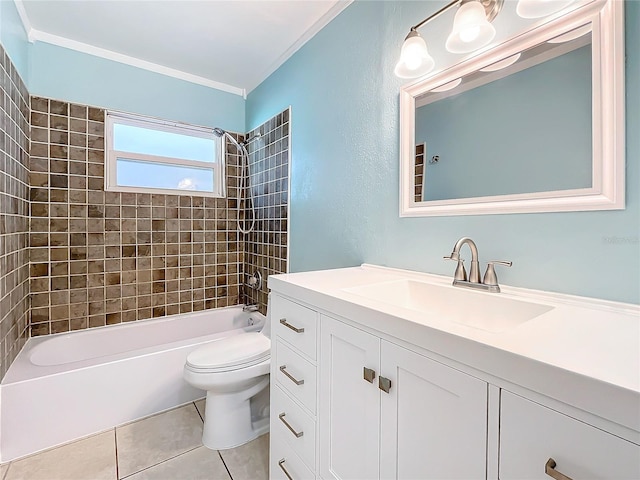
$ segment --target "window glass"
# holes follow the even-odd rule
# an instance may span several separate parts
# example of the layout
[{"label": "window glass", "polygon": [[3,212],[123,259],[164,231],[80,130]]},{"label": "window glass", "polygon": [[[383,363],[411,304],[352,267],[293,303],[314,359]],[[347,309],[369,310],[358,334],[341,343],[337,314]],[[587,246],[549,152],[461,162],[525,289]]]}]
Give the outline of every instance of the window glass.
[{"label": "window glass", "polygon": [[213,133],[213,129],[169,122],[136,115],[107,112],[106,119],[106,141],[105,190],[112,191],[150,193],[168,193],[180,195],[198,195],[218,197],[225,197],[224,162],[223,141]]},{"label": "window glass", "polygon": [[215,162],[215,142],[213,138],[204,138],[195,136],[150,129],[136,126],[114,123],[114,150],[122,151],[198,161]]},{"label": "window glass", "polygon": [[117,158],[117,182],[118,186],[140,187],[185,190],[204,192],[214,192],[214,178],[212,169],[164,164],[159,164],[122,158]]}]

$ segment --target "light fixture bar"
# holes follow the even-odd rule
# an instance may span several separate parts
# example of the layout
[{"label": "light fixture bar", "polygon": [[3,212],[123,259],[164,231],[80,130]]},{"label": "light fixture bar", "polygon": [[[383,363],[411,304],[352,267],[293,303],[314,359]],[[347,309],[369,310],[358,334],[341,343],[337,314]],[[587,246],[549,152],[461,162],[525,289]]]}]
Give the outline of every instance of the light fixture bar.
[{"label": "light fixture bar", "polygon": [[412,27],[411,26],[411,30],[416,30],[420,28],[432,20],[438,17],[453,7],[462,3],[464,0],[454,0],[433,14],[423,20],[419,23]]}]

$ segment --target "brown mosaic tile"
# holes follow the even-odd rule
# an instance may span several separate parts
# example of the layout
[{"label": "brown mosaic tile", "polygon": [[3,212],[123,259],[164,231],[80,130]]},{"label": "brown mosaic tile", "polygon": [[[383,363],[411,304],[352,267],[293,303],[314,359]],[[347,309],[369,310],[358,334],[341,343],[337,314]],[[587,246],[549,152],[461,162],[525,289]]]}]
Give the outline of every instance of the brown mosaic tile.
[{"label": "brown mosaic tile", "polygon": [[[159,195],[104,192],[104,111],[97,108],[32,97],[36,108],[31,116],[37,133],[32,140],[41,160],[29,178],[32,200],[31,250],[39,261],[34,263],[31,285],[36,288],[41,303],[54,296],[66,291],[66,303],[43,303],[38,321],[34,322],[31,335],[47,334],[64,328],[75,330],[239,303],[243,255],[226,254],[244,251],[244,239],[236,234],[234,219],[238,217],[241,204],[233,196],[238,194],[238,155],[235,151],[227,156],[228,200]],[[206,267],[215,267],[220,262],[226,267],[216,280],[219,289],[204,290]],[[66,259],[55,260],[49,255],[55,249],[66,251]],[[212,252],[219,251],[221,255],[203,256],[207,248]],[[205,219],[218,219],[225,221],[206,225]],[[37,283],[41,275],[47,284]]]},{"label": "brown mosaic tile", "polygon": [[[244,255],[241,285],[246,304],[257,304],[261,312],[266,313],[268,291],[267,286],[267,277],[272,274],[288,272],[288,258],[287,249],[280,246],[287,244],[288,232],[289,178],[289,108],[247,134],[248,138],[255,137],[248,145],[249,157],[249,172],[243,172],[248,176],[255,209],[255,226],[252,232],[246,235],[244,251],[234,253]],[[252,217],[248,192],[244,192],[241,202],[245,207],[241,212],[244,225],[250,225]],[[256,270],[262,274],[263,282],[262,288],[257,291],[248,286],[250,277]]]}]

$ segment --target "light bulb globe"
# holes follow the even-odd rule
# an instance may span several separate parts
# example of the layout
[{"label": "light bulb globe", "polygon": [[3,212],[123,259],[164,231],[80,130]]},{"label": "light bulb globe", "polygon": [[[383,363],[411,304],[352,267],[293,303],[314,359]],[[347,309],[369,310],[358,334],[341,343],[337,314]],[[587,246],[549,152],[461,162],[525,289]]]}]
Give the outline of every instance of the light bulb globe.
[{"label": "light bulb globe", "polygon": [[496,31],[492,24],[488,21],[484,7],[480,2],[475,0],[463,4],[456,13],[452,30],[446,41],[446,49],[453,53],[469,53],[485,46],[491,42],[496,35]]},{"label": "light bulb globe", "polygon": [[428,73],[434,68],[435,64],[433,58],[429,55],[425,41],[415,30],[412,30],[406,38],[401,50],[400,58],[394,70],[395,75],[401,78],[416,78]]}]

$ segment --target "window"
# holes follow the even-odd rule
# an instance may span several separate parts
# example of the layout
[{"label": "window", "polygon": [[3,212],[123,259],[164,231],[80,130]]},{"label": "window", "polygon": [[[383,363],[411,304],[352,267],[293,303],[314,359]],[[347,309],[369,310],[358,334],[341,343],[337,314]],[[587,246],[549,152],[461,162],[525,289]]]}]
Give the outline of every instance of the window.
[{"label": "window", "polygon": [[155,193],[225,197],[223,141],[213,133],[213,129],[166,121],[130,114],[107,112],[106,119],[106,160],[105,191],[112,191],[142,193]]}]

